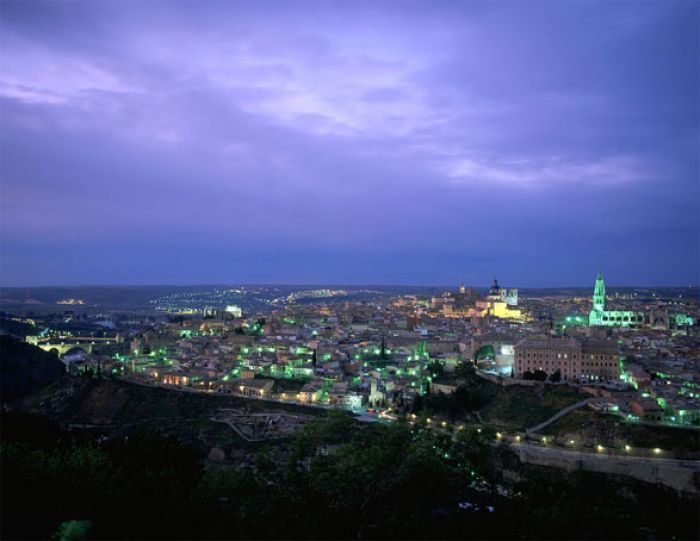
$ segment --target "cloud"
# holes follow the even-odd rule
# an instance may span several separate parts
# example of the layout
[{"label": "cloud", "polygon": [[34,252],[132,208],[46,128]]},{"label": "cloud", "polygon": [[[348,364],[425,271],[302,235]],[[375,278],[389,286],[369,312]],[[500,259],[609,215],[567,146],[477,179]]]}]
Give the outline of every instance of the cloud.
[{"label": "cloud", "polygon": [[499,184],[505,187],[516,188],[537,188],[541,189],[558,184],[570,184],[592,186],[616,186],[650,178],[648,173],[643,170],[642,166],[635,158],[623,156],[616,156],[576,163],[568,162],[560,158],[552,158],[534,162],[525,160],[513,163],[493,163],[486,160],[460,159],[443,165],[447,175],[457,184]]},{"label": "cloud", "polygon": [[[697,6],[646,2],[632,16],[625,2],[601,6],[575,2],[365,3],[284,2],[267,11],[252,3],[123,2],[113,3],[2,2],[0,77],[2,246],[41,245],[44,240],[69,247],[102,239],[138,244],[146,237],[165,247],[168,235],[188,235],[203,257],[220,257],[221,249],[246,250],[251,260],[269,261],[269,255],[283,248],[336,258],[338,245],[364,261],[381,246],[391,246],[397,273],[413,253],[428,253],[435,260],[420,271],[427,281],[440,281],[441,270],[457,263],[468,266],[466,254],[477,254],[485,266],[503,263],[496,247],[526,255],[531,244],[521,225],[524,216],[532,233],[553,240],[538,244],[561,252],[559,232],[574,245],[610,228],[626,232],[631,254],[644,255],[651,249],[640,235],[651,211],[660,223],[672,224],[687,245],[697,244],[698,201],[683,195],[697,189],[697,47]],[[19,280],[26,250],[14,252],[11,280]],[[660,246],[666,259],[682,266],[687,257]],[[378,267],[383,281],[392,281],[389,258]],[[326,263],[329,275],[345,276],[342,264]],[[584,233],[578,224],[589,221],[592,211],[597,217]],[[608,239],[595,244],[605,253]],[[631,260],[631,272],[642,273]]]}]

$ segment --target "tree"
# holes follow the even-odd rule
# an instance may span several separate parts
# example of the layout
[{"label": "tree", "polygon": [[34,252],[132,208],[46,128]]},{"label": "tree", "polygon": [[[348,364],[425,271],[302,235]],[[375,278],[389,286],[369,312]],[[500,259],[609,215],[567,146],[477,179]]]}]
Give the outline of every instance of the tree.
[{"label": "tree", "polygon": [[462,381],[468,382],[472,382],[476,376],[474,366],[471,364],[466,362],[462,362],[455,367],[454,374],[457,380]]},{"label": "tree", "polygon": [[546,381],[547,377],[547,375],[545,371],[541,370],[536,370],[533,375],[533,379],[536,381]]},{"label": "tree", "polygon": [[92,522],[87,520],[69,520],[62,523],[59,527],[58,531],[54,534],[54,538],[63,541],[81,541],[87,539],[89,532],[92,527]]},{"label": "tree", "polygon": [[430,362],[426,367],[432,377],[435,378],[441,376],[444,371],[443,364],[436,360]]},{"label": "tree", "polygon": [[523,374],[523,379],[528,380],[533,380],[534,378],[534,374],[530,371],[525,371]]},{"label": "tree", "polygon": [[382,335],[381,344],[381,350],[380,355],[381,359],[385,360],[388,359],[388,355],[386,352],[386,344],[385,337],[386,336]]},{"label": "tree", "polygon": [[412,411],[417,413],[421,411],[422,410],[424,405],[422,396],[420,394],[416,394],[414,400],[413,399]]},{"label": "tree", "polygon": [[559,370],[554,371],[549,377],[549,381],[554,382],[559,382],[561,379],[561,371]]},{"label": "tree", "polygon": [[495,351],[493,345],[487,344],[478,349],[475,355],[475,360],[493,360],[495,357]]}]

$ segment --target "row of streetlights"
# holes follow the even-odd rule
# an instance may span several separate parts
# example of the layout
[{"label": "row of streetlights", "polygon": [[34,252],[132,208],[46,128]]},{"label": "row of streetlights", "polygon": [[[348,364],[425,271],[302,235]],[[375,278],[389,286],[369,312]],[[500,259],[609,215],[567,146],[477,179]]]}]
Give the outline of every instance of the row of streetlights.
[{"label": "row of streetlights", "polygon": [[[544,446],[553,441],[553,437],[542,436],[540,440]],[[606,452],[606,447],[600,444],[596,444],[595,447],[596,452],[601,453]],[[410,423],[414,424],[419,421],[416,414],[409,414]],[[504,440],[506,438],[506,434],[500,432],[496,432],[496,439],[500,441]],[[652,449],[653,455],[659,455],[664,452],[661,448],[656,447]],[[512,440],[516,443],[521,443],[522,439],[521,435],[517,434],[512,437]],[[626,453],[630,453],[634,448],[627,444],[623,448]],[[439,427],[445,428],[449,427],[447,421],[443,421],[439,423]],[[425,419],[426,425],[433,425],[434,421],[429,417]],[[572,439],[567,442],[569,446],[574,447],[577,442]],[[456,430],[464,430],[465,425],[457,425]],[[477,428],[477,432],[481,433],[481,428]]]}]

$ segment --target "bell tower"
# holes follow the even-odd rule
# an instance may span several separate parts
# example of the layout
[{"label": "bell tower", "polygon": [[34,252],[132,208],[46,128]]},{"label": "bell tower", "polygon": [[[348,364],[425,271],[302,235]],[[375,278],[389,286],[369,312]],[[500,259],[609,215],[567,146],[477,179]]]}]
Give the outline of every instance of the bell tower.
[{"label": "bell tower", "polygon": [[589,314],[589,325],[603,325],[603,315],[605,308],[605,286],[603,277],[601,272],[598,272],[594,287],[593,302],[592,308]]},{"label": "bell tower", "polygon": [[605,311],[605,286],[603,277],[600,271],[597,276],[594,289],[593,302],[593,309],[599,311]]}]

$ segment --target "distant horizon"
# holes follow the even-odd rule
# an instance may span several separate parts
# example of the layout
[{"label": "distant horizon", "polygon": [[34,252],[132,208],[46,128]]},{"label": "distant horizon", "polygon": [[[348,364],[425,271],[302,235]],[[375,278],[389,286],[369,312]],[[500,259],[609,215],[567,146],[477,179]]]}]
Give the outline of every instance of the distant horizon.
[{"label": "distant horizon", "polygon": [[[160,287],[234,287],[238,286],[245,287],[325,287],[329,288],[336,287],[369,288],[373,287],[420,288],[434,288],[457,289],[461,284],[419,284],[379,283],[314,283],[254,282],[216,282],[204,283],[136,283],[131,284],[123,283],[60,284],[46,285],[0,285],[0,290],[13,290],[63,288],[93,288],[107,287],[124,288],[133,287],[137,288]],[[700,284],[642,285],[638,284],[628,285],[611,284],[606,281],[606,288],[638,288],[649,289],[700,288]],[[503,284],[499,279],[499,286],[506,288],[513,288],[521,290],[530,289],[564,289],[593,288],[594,279],[591,284],[554,286],[521,286],[507,283]],[[464,282],[465,288],[487,289],[493,284],[484,285],[471,284]]]}]

